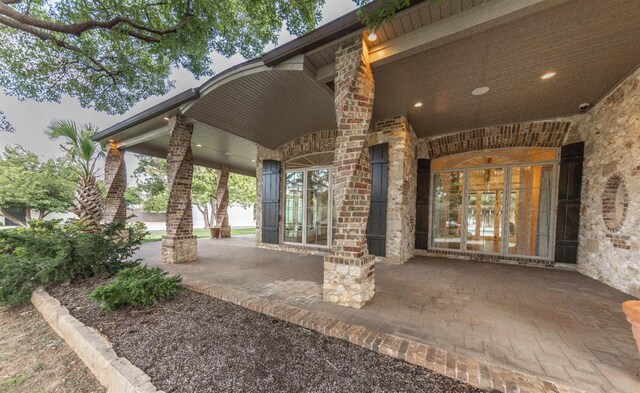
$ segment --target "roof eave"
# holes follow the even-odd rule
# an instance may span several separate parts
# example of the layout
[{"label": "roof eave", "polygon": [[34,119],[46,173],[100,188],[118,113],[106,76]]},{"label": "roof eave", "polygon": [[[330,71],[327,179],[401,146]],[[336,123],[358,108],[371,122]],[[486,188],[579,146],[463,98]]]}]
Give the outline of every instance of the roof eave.
[{"label": "roof eave", "polygon": [[93,135],[91,139],[95,141],[99,141],[103,140],[144,122],[152,119],[167,112],[177,108],[200,97],[200,90],[192,88],[168,99],[129,118]]}]

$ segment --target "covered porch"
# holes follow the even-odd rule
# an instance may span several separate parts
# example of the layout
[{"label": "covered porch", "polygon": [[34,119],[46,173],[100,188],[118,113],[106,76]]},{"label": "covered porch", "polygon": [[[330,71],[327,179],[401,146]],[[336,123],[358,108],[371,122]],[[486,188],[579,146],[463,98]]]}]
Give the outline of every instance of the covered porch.
[{"label": "covered porch", "polygon": [[322,302],[323,256],[305,255],[257,248],[253,235],[219,240],[198,239],[199,258],[197,262],[171,265],[161,264],[161,246],[158,242],[145,244],[138,255],[151,265],[160,265],[168,271],[181,274],[186,280],[193,279],[241,291],[254,296],[271,299],[348,322],[427,344],[480,361],[537,376],[569,386],[592,392],[638,392],[640,387],[636,377],[640,362],[635,344],[620,304],[628,295],[576,272],[417,256],[403,265],[379,264],[376,269],[376,297],[360,310]]}]

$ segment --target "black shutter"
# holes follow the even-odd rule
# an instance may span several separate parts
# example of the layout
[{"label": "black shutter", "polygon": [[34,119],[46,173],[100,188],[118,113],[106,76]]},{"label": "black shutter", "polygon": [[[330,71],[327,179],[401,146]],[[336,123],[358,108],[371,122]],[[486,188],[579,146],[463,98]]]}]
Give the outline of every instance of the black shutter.
[{"label": "black shutter", "polygon": [[415,249],[428,250],[429,213],[430,203],[430,159],[418,159],[417,176],[417,186],[416,191],[417,195],[416,200],[416,217],[415,240]]},{"label": "black shutter", "polygon": [[555,251],[555,262],[570,263],[577,263],[577,255],[580,213],[581,197],[581,190],[584,154],[584,142],[563,146],[561,149],[561,157],[559,175],[558,198]]},{"label": "black shutter", "polygon": [[280,162],[273,160],[263,160],[262,207],[262,225],[261,230],[263,243],[278,244],[279,240],[279,208],[280,186]]},{"label": "black shutter", "polygon": [[371,169],[371,186],[372,190],[369,216],[367,226],[367,240],[369,253],[378,256],[386,256],[386,224],[387,202],[388,176],[388,143],[371,146],[369,149]]}]

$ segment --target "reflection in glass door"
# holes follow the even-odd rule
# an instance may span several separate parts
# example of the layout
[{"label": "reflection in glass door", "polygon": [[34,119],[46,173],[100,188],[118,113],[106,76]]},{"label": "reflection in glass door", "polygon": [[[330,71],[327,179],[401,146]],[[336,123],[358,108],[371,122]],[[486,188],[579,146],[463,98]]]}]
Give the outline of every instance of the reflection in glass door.
[{"label": "reflection in glass door", "polygon": [[504,180],[504,168],[488,168],[490,169],[469,170],[468,175],[467,215],[466,219],[467,228],[466,251],[490,253],[500,253],[502,241],[502,219]]},{"label": "reflection in glass door", "polygon": [[307,172],[306,192],[307,196],[306,233],[306,243],[315,245],[328,246],[329,214],[329,169],[324,169],[312,170]]},{"label": "reflection in glass door", "polygon": [[330,168],[311,168],[286,172],[285,181],[285,201],[284,238],[285,242],[322,246],[329,246],[331,226]]},{"label": "reflection in glass door", "polygon": [[303,243],[303,211],[304,201],[303,197],[304,171],[286,172],[285,183],[285,209],[284,232],[284,242]]}]

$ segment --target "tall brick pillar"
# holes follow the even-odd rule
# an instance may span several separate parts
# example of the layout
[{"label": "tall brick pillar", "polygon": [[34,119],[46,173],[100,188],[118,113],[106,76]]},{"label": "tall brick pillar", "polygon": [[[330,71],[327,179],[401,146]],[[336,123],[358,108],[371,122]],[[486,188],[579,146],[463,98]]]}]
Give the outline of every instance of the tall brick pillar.
[{"label": "tall brick pillar", "polygon": [[126,185],[126,168],[124,158],[124,151],[120,150],[116,142],[110,142],[108,148],[105,165],[105,179],[106,193],[105,207],[103,219],[105,223],[122,222],[126,221],[126,206],[124,196]]},{"label": "tall brick pillar", "polygon": [[336,214],[332,250],[324,259],[324,272],[323,297],[325,301],[360,309],[374,294],[374,257],[368,253],[366,231],[371,191],[371,179],[368,150],[366,146],[366,140],[372,114],[374,95],[374,81],[372,71],[368,61],[368,50],[361,38],[342,43],[336,53],[335,102],[338,129],[332,173],[334,210]]},{"label": "tall brick pillar", "polygon": [[197,259],[197,240],[193,233],[193,222],[191,198],[191,191],[193,172],[193,158],[191,144],[193,125],[186,123],[184,117],[178,116],[170,119],[169,124],[170,139],[167,159],[168,167],[169,197],[166,218],[167,235],[162,238],[162,262],[167,263],[180,263],[192,261]]},{"label": "tall brick pillar", "polygon": [[224,164],[221,168],[216,197],[217,204],[216,217],[216,226],[220,228],[220,238],[227,238],[231,236],[231,229],[229,225],[228,216],[229,194],[228,186],[229,176],[229,166]]}]

